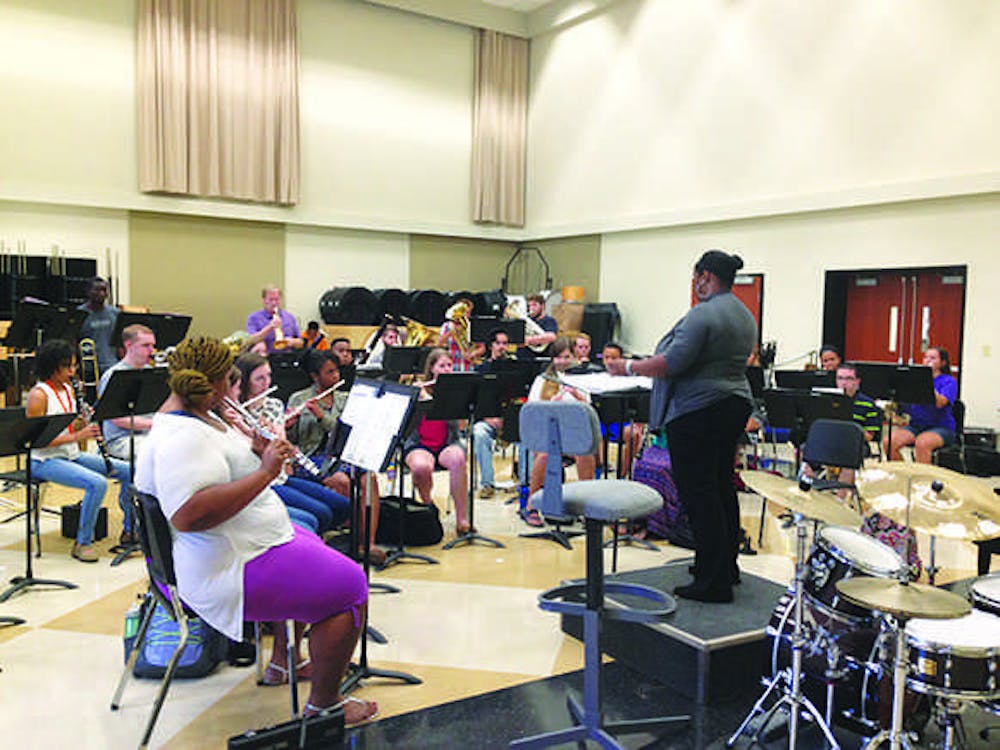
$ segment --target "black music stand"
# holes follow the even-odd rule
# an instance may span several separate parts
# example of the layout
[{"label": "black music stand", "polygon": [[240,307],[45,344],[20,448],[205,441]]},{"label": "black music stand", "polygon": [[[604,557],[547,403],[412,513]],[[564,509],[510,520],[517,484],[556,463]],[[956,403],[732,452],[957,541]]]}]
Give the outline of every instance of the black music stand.
[{"label": "black music stand", "polygon": [[443,546],[446,551],[464,543],[474,544],[477,540],[498,548],[505,548],[503,543],[478,533],[474,526],[474,480],[475,464],[474,437],[472,427],[477,418],[491,416],[500,416],[499,401],[499,391],[495,392],[492,398],[483,402],[483,409],[477,409],[480,398],[480,392],[487,377],[497,383],[496,376],[485,376],[478,373],[451,373],[438,376],[434,389],[434,398],[428,418],[438,420],[468,420],[469,445],[466,457],[469,468],[469,476],[467,494],[469,530]]},{"label": "black music stand", "polygon": [[17,592],[33,586],[52,586],[70,589],[78,588],[76,584],[60,580],[34,578],[31,559],[32,490],[31,483],[31,450],[37,448],[43,448],[66,429],[76,418],[77,414],[58,414],[44,417],[14,417],[4,424],[4,429],[0,431],[0,456],[6,456],[26,454],[26,508],[25,515],[26,543],[25,554],[26,562],[25,575],[11,579],[12,585],[0,595],[0,602],[6,601]]},{"label": "black music stand", "polygon": [[836,371],[818,370],[778,370],[774,373],[777,387],[782,389],[803,390],[808,391],[814,388],[836,388]]},{"label": "black music stand", "polygon": [[138,313],[121,311],[118,315],[110,339],[112,346],[119,346],[122,342],[122,331],[130,325],[137,324],[144,325],[152,330],[156,339],[157,346],[162,349],[179,344],[186,336],[192,320],[191,316],[169,313]]},{"label": "black music stand", "polygon": [[404,374],[422,372],[427,356],[432,349],[424,347],[411,347],[401,346],[399,347],[388,347],[383,358],[383,368],[387,373]]},{"label": "black music stand", "polygon": [[[143,415],[156,412],[171,393],[167,382],[168,374],[166,368],[151,368],[124,370],[114,370],[94,410],[92,420],[100,424],[107,420],[125,417],[129,417],[129,458],[130,476],[134,476],[135,466],[135,440],[134,419],[137,414]],[[118,551],[111,563],[111,567],[119,565],[133,552],[141,552],[141,546],[137,540],[134,544],[113,547],[111,551]]]},{"label": "black music stand", "polygon": [[525,324],[524,320],[506,319],[493,317],[473,316],[470,322],[470,342],[475,343],[488,343],[491,332],[496,329],[500,329],[507,335],[509,344],[523,344],[525,339]]},{"label": "black music stand", "polygon": [[[439,564],[438,560],[428,555],[406,551],[405,540],[406,499],[404,495],[404,476],[405,460],[402,441],[401,440],[396,452],[396,475],[400,508],[398,524],[398,544],[387,553],[385,561],[379,566],[379,570],[383,571],[394,564],[410,560],[414,560],[431,564]],[[421,402],[417,401],[412,409],[403,434],[407,435],[416,429],[422,416],[429,410],[430,402]]]},{"label": "black music stand", "polygon": [[819,393],[809,393],[787,389],[768,389],[763,392],[763,396],[769,425],[790,430],[790,440],[796,448],[796,471],[799,467],[801,445],[805,440],[810,426],[817,419],[832,419],[846,421],[853,421],[853,399],[843,394]]},{"label": "black music stand", "polygon": [[[375,474],[386,469],[401,439],[418,394],[417,389],[407,386],[358,378],[352,388],[340,420],[350,428],[340,460],[351,468],[351,483],[352,501],[360,502],[359,471],[367,471],[369,506],[367,510],[363,535],[363,552],[362,561],[367,579],[370,574],[371,499],[374,493]],[[346,695],[359,686],[362,680],[373,677],[399,680],[407,684],[422,684],[422,679],[407,673],[371,668],[368,663],[367,641],[367,637],[361,639],[359,662],[351,665],[349,674],[341,687],[341,692]],[[365,616],[365,630],[367,630],[368,611],[366,607]]]},{"label": "black music stand", "polygon": [[[543,360],[535,359],[526,359],[507,358],[491,361],[491,371],[504,379],[503,389],[507,400],[502,404],[504,421],[502,435],[503,439],[509,444],[520,443],[518,413],[527,396],[534,378],[546,367]],[[511,504],[520,500],[518,493],[506,500],[504,504]],[[518,461],[528,461],[527,451],[518,451],[520,455]]]},{"label": "black music stand", "polygon": [[78,339],[80,327],[86,316],[86,312],[36,301],[23,300],[17,303],[14,316],[3,341],[6,348],[24,350],[24,353],[13,353],[9,355],[13,363],[12,373],[17,401],[20,405],[22,387],[20,360],[34,356],[34,351],[46,341],[54,339],[65,339],[73,343]]},{"label": "black music stand", "polygon": [[[931,368],[924,366],[909,366],[894,364],[863,363],[858,365],[858,375],[863,386],[863,392],[870,397],[889,401],[892,405],[892,411],[896,413],[899,403],[934,405],[936,402]],[[889,459],[892,443],[893,413],[888,420],[887,441],[889,448],[884,455],[885,460]]]}]

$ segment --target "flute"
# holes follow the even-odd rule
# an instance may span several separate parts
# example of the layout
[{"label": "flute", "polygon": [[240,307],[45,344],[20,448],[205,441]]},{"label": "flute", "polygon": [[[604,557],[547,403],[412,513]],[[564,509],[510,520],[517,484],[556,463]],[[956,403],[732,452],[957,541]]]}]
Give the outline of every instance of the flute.
[{"label": "flute", "polygon": [[332,393],[343,385],[347,381],[339,381],[338,383],[317,395],[308,399],[300,405],[286,413],[285,417],[286,421],[298,417],[307,406],[310,401],[318,401],[323,398]]},{"label": "flute", "polygon": [[[268,440],[275,440],[279,437],[274,431],[265,426],[263,422],[250,413],[243,405],[242,405],[227,396],[222,399],[226,405],[238,413],[247,425],[257,432],[260,436]],[[293,446],[293,461],[315,477],[321,476],[321,471],[297,446]]]},{"label": "flute", "polygon": [[261,393],[243,402],[244,409],[249,406],[258,402],[277,390],[279,386],[273,385]]}]

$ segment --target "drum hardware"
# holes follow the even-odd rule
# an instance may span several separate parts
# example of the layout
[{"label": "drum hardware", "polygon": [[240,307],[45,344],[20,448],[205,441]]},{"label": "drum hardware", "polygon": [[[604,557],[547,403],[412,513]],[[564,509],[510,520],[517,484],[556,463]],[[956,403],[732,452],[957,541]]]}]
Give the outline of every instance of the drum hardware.
[{"label": "drum hardware", "polygon": [[951,750],[955,748],[964,748],[966,744],[966,735],[961,713],[965,707],[965,702],[952,698],[940,698],[934,702],[934,719],[940,731],[942,740],[941,745],[943,750]]},{"label": "drum hardware", "polygon": [[[800,510],[789,508],[793,513],[793,521],[796,527],[796,562],[792,605],[794,613],[794,629],[791,637],[792,659],[791,668],[779,671],[766,681],[766,688],[737,730],[727,741],[726,746],[731,748],[759,714],[763,714],[763,718],[754,736],[754,743],[759,742],[762,734],[777,711],[783,708],[788,712],[789,749],[794,750],[797,742],[800,715],[811,718],[822,731],[831,748],[839,750],[839,745],[833,735],[828,722],[815,706],[802,692],[802,666],[803,652],[807,644],[806,633],[803,621],[803,604],[805,588],[806,519]],[[768,710],[763,708],[772,694],[779,690],[783,694]],[[787,496],[799,507],[803,503],[803,499],[792,494]]]},{"label": "drum hardware", "polygon": [[865,750],[877,747],[887,740],[892,750],[915,747],[903,727],[903,703],[908,671],[906,627],[908,622],[915,618],[932,619],[954,619],[970,613],[972,605],[953,593],[925,585],[909,583],[904,573],[898,581],[875,578],[862,578],[839,581],[835,586],[842,595],[855,604],[882,612],[885,623],[895,634],[893,667],[892,719],[890,729],[880,731],[864,745]]}]

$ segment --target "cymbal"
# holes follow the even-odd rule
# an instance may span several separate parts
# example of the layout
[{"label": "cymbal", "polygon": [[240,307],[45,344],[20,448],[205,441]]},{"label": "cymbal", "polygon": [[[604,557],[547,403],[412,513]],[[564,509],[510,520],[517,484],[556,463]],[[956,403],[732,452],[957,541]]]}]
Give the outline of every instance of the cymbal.
[{"label": "cymbal", "polygon": [[843,504],[833,495],[815,491],[802,491],[795,481],[766,472],[756,471],[740,471],[740,477],[745,485],[759,494],[795,513],[826,523],[857,528],[861,522],[861,515]]},{"label": "cymbal", "polygon": [[912,583],[904,584],[895,579],[867,577],[843,579],[836,582],[837,591],[851,602],[861,606],[891,614],[928,619],[952,619],[964,616],[971,611],[971,604],[964,598],[946,590],[927,585]]},{"label": "cymbal", "polygon": [[[934,536],[975,541],[991,539],[1000,535],[1000,500],[986,482],[935,465],[905,462],[883,462],[861,470],[855,481],[861,496],[868,506],[899,523],[906,524],[907,491],[910,487],[910,527]],[[936,482],[940,482],[940,490],[934,488]]]}]

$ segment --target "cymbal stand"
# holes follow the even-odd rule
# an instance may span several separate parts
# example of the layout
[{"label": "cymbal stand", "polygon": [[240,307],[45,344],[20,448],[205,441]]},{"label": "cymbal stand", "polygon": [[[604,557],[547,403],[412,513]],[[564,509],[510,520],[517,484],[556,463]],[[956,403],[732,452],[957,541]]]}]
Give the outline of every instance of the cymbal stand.
[{"label": "cymbal stand", "polygon": [[941,744],[942,750],[954,750],[967,747],[967,739],[961,714],[965,704],[958,699],[941,697],[934,701],[934,707],[935,721],[941,733]]},{"label": "cymbal stand", "polygon": [[[754,736],[754,744],[759,743],[762,734],[777,711],[783,708],[788,712],[788,750],[795,750],[798,734],[800,714],[805,714],[821,729],[831,748],[839,750],[839,745],[834,737],[826,719],[802,691],[802,669],[803,651],[808,642],[803,624],[803,605],[807,533],[806,520],[801,513],[792,513],[797,534],[796,561],[793,598],[794,614],[794,628],[791,639],[792,657],[791,667],[782,670],[765,682],[766,689],[737,730],[726,742],[726,747],[732,747],[759,713],[764,715]],[[780,690],[783,694],[769,709],[763,709],[770,696]]]},{"label": "cymbal stand", "polygon": [[863,750],[870,750],[888,741],[891,750],[899,750],[903,748],[910,750],[914,747],[903,727],[903,716],[905,689],[908,666],[906,659],[907,644],[905,634],[905,628],[908,617],[899,614],[893,615],[885,614],[884,618],[886,622],[895,633],[895,650],[893,664],[892,720],[889,729],[880,731],[863,746]]}]

